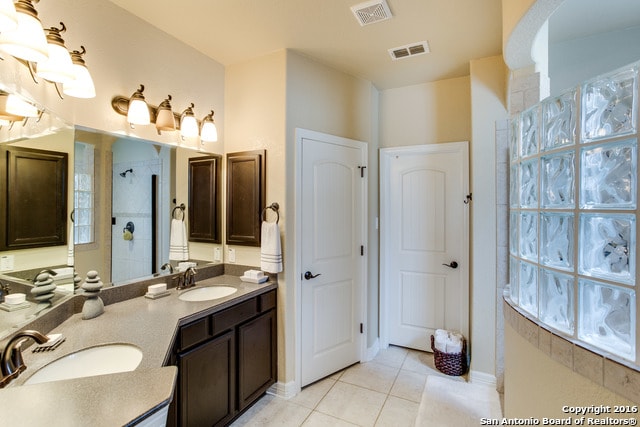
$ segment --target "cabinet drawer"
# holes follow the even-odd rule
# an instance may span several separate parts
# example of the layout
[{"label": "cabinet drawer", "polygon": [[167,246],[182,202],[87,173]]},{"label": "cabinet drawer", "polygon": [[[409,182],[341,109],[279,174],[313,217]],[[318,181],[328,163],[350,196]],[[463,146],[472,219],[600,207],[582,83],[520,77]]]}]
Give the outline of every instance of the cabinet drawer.
[{"label": "cabinet drawer", "polygon": [[239,304],[235,306],[213,315],[212,319],[213,323],[213,334],[216,335],[258,314],[258,298],[252,298],[252,299]]},{"label": "cabinet drawer", "polygon": [[269,310],[276,307],[276,291],[274,290],[259,296],[259,311],[262,312]]},{"label": "cabinet drawer", "polygon": [[180,349],[183,350],[204,341],[210,337],[210,317],[206,317],[191,323],[180,328]]}]

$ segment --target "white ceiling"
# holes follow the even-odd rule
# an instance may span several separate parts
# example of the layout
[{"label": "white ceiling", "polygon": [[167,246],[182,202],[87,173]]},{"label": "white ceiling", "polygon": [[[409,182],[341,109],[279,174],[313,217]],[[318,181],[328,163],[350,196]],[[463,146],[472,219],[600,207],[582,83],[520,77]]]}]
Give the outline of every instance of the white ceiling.
[{"label": "white ceiling", "polygon": [[[285,48],[292,49],[345,72],[371,81],[380,90],[469,75],[469,60],[502,54],[502,33],[501,0],[386,0],[394,18],[361,27],[349,8],[363,2],[359,0],[182,0],[178,3],[174,0],[110,0],[114,3],[226,66],[248,60]],[[550,40],[581,37],[594,31],[605,31],[612,25],[630,26],[640,18],[640,0],[565,0],[559,11],[559,18],[550,23]],[[432,52],[392,62],[388,49],[427,40]]]}]

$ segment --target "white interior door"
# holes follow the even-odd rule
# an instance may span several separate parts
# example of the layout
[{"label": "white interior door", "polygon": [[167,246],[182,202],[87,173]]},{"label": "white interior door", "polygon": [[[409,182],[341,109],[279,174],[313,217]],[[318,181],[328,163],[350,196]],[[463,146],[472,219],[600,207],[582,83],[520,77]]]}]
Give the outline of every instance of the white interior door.
[{"label": "white interior door", "polygon": [[361,360],[362,326],[363,321],[364,255],[366,222],[365,209],[365,189],[366,177],[362,167],[366,158],[366,145],[361,142],[313,133],[311,137],[300,138],[301,162],[301,192],[300,196],[301,216],[300,290],[301,298],[301,387],[331,374]]},{"label": "white interior door", "polygon": [[422,350],[430,350],[429,336],[438,328],[459,330],[468,338],[468,206],[466,198],[468,183],[467,143],[446,143],[396,149],[381,150],[382,215],[381,252],[382,273],[381,300],[386,309],[383,314],[387,343]]}]

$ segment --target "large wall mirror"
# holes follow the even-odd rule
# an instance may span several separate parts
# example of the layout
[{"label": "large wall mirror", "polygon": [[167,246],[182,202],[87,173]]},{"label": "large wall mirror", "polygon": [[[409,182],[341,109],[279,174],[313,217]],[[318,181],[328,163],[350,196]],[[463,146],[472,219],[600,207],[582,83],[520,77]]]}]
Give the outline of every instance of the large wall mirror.
[{"label": "large wall mirror", "polygon": [[[26,292],[29,298],[29,288],[38,272],[47,269],[62,273],[57,277],[66,277],[71,266],[82,280],[90,270],[97,270],[105,285],[122,285],[159,274],[161,265],[169,261],[170,223],[176,203],[187,202],[188,194],[177,195],[176,176],[188,177],[188,157],[203,155],[184,148],[101,132],[64,123],[49,112],[44,112],[39,119],[30,119],[26,122],[0,123],[0,145],[66,153],[68,161],[66,232],[64,244],[16,250],[0,250],[0,283],[10,282],[14,292]],[[51,305],[38,307],[35,303],[33,310],[11,313],[0,310],[0,339],[8,334],[21,322],[28,321]],[[67,279],[65,283],[59,282],[53,304],[73,295],[73,281]],[[217,216],[221,215],[221,206],[216,206]],[[213,200],[219,200],[219,195],[212,195]]]}]

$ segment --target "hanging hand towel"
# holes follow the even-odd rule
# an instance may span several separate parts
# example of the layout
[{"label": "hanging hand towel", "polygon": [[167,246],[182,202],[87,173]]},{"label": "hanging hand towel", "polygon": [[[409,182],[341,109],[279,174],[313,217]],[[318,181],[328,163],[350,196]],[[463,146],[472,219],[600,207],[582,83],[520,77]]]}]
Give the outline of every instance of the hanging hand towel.
[{"label": "hanging hand towel", "polygon": [[184,261],[189,260],[189,253],[187,243],[186,227],[184,221],[177,219],[172,219],[171,224],[169,255],[169,260]]},{"label": "hanging hand towel", "polygon": [[282,258],[279,225],[275,222],[270,223],[263,220],[261,230],[261,270],[270,273],[278,273],[282,271]]},{"label": "hanging hand towel", "polygon": [[73,223],[72,225],[68,227],[68,244],[67,265],[69,266],[73,266],[74,264],[74,228]]}]

